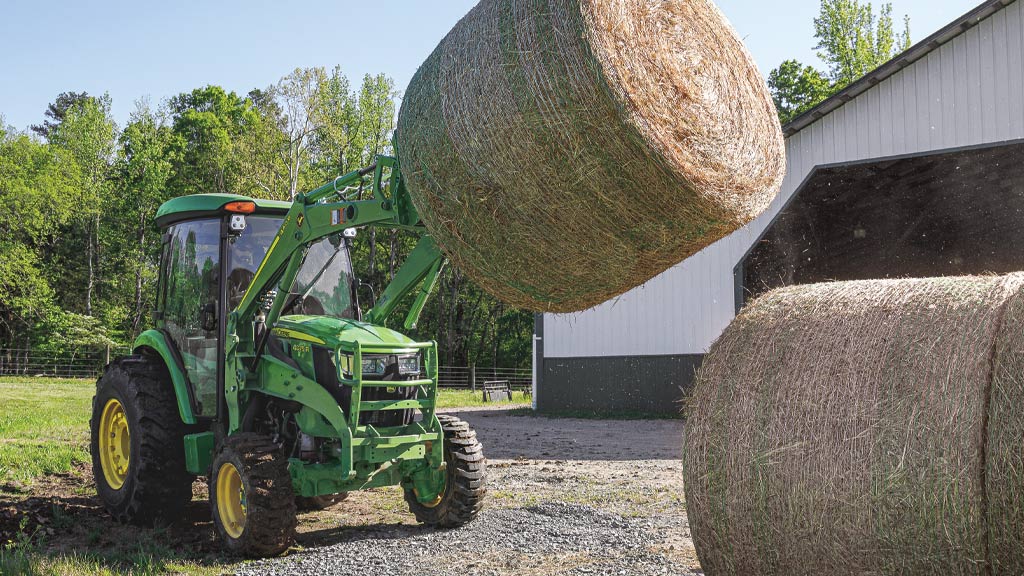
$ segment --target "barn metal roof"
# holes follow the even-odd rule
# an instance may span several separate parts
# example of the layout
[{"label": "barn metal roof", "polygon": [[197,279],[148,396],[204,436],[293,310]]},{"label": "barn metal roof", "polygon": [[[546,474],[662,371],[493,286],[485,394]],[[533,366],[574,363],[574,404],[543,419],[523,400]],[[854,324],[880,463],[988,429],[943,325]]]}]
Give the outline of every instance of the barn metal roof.
[{"label": "barn metal roof", "polygon": [[1018,0],[987,0],[961,17],[905,51],[793,120],[782,127],[784,134],[787,138],[800,131],[911,64],[919,60],[948,42],[975,26],[980,22]]}]

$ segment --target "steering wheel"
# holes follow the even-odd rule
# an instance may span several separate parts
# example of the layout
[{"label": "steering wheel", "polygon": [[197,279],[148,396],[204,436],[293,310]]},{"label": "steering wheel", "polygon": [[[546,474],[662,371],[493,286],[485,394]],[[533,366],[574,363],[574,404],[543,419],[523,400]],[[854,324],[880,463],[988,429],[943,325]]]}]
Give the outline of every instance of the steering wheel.
[{"label": "steering wheel", "polygon": [[244,268],[236,268],[228,275],[227,286],[227,292],[229,308],[233,310],[242,300],[255,275],[252,271]]},{"label": "steering wheel", "polygon": [[321,302],[315,296],[308,296],[301,302],[301,310],[303,314],[321,316],[325,314],[325,310]]}]

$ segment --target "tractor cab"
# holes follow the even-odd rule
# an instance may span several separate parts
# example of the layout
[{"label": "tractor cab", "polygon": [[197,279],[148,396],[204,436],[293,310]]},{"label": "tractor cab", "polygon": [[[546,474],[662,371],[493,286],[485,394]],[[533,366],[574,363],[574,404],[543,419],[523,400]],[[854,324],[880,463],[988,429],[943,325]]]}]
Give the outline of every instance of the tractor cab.
[{"label": "tractor cab", "polygon": [[[215,417],[217,404],[217,355],[221,349],[219,324],[241,302],[282,223],[291,203],[260,200],[230,194],[203,194],[172,199],[160,207],[156,221],[162,230],[161,268],[156,303],[157,323],[175,349],[188,378],[193,410],[198,417]],[[323,238],[309,247],[284,310],[285,314],[324,315],[352,319],[359,318],[347,237],[340,233],[335,237]],[[272,351],[280,353],[280,344],[273,342]]]},{"label": "tractor cab", "polygon": [[[217,353],[220,349],[219,326],[222,316],[238,307],[275,238],[290,203],[259,200],[228,194],[207,194],[175,198],[162,206],[156,219],[164,234],[157,304],[157,319],[177,351],[189,380],[195,414],[212,417],[216,412]],[[319,239],[308,246],[277,323],[268,338],[267,352],[326,385],[347,413],[350,399],[337,381],[339,372],[333,352],[344,341],[366,339],[398,344],[412,342],[397,332],[359,322],[361,315],[350,253],[353,229]],[[382,380],[419,375],[420,354],[389,357],[368,354],[362,361],[365,378]],[[273,290],[267,296],[264,309],[276,294]],[[258,321],[255,331],[267,330]],[[344,365],[340,373],[352,373]]]}]

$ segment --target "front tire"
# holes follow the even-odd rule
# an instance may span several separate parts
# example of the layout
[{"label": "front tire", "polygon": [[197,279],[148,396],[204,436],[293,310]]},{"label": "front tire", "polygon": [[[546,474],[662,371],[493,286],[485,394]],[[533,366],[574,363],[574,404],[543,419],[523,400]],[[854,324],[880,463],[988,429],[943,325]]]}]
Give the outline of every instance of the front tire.
[{"label": "front tire", "polygon": [[234,553],[252,557],[262,557],[276,555],[286,550],[293,541],[296,523],[296,503],[287,461],[280,449],[269,436],[253,433],[238,433],[225,439],[213,462],[209,482],[210,504],[216,530],[227,548]]},{"label": "front tire", "polygon": [[145,355],[134,355],[118,359],[108,365],[97,383],[97,393],[93,400],[90,449],[93,473],[98,495],[109,513],[120,522],[147,526],[168,524],[181,517],[186,504],[191,500],[192,477],[186,469],[183,439],[184,427],[177,409],[177,402],[166,367],[161,358]]},{"label": "front tire", "polygon": [[482,507],[486,491],[486,460],[483,455],[482,447],[474,432],[467,423],[456,417],[447,415],[438,415],[444,434],[444,459],[447,465],[445,488],[435,503],[428,504],[420,503],[412,489],[405,490],[405,498],[411,511],[419,522],[433,526],[452,528],[464,525],[474,519]]}]

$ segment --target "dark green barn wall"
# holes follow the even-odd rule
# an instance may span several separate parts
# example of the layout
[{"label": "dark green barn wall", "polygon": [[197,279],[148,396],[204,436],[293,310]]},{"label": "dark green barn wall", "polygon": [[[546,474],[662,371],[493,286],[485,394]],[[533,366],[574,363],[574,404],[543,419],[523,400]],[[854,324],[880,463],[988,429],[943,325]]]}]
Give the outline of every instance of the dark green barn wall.
[{"label": "dark green barn wall", "polygon": [[541,367],[536,399],[538,412],[547,413],[572,411],[678,413],[682,408],[682,400],[692,386],[695,371],[700,365],[703,355],[687,355],[559,358],[538,358]]}]

